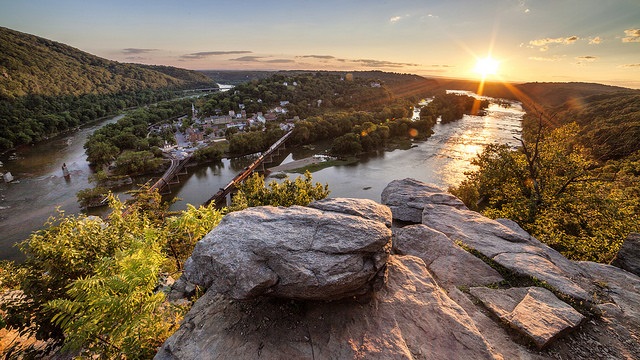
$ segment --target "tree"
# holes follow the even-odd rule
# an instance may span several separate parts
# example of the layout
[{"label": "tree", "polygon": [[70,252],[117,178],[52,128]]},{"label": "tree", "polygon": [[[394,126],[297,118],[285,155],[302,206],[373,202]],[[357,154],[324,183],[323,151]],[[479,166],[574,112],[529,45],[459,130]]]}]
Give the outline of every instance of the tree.
[{"label": "tree", "polygon": [[286,179],[281,183],[272,180],[267,187],[265,186],[264,177],[255,173],[238,187],[238,192],[234,195],[230,209],[232,211],[242,210],[249,207],[269,205],[274,206],[285,206],[300,205],[305,206],[313,201],[322,199],[327,197],[329,193],[328,186],[317,183],[313,184],[311,172],[306,171],[303,178],[298,177],[293,181]]},{"label": "tree", "polygon": [[471,173],[458,187],[451,189],[453,193],[461,198],[471,209],[482,210],[484,214],[492,218],[508,218],[513,220],[537,238],[558,250],[570,259],[606,262],[612,260],[628,232],[640,230],[638,213],[640,195],[637,184],[631,187],[620,179],[639,178],[621,170],[606,170],[593,161],[589,151],[578,142],[579,127],[573,123],[551,130],[546,129],[539,125],[539,131],[529,136],[529,141],[522,140],[520,149],[513,150],[505,145],[488,145],[473,163],[479,169]]},{"label": "tree", "polygon": [[58,298],[48,302],[45,307],[55,313],[52,321],[61,327],[65,335],[65,348],[80,350],[89,357],[94,353],[109,358],[150,358],[156,353],[157,349],[168,336],[176,330],[183,311],[166,303],[164,293],[155,291],[159,272],[164,261],[162,251],[163,239],[157,230],[146,229],[141,237],[136,237],[123,250],[116,252],[112,258],[104,258],[97,261],[95,273],[86,278],[79,278],[73,282],[67,291],[69,298]]},{"label": "tree", "polygon": [[[49,341],[54,347],[64,342],[68,348],[82,349],[85,357],[130,358],[149,358],[176,327],[185,310],[166,303],[163,292],[155,291],[160,273],[179,271],[198,240],[216,226],[223,214],[211,206],[189,209],[174,216],[168,217],[168,207],[157,192],[136,192],[131,212],[123,213],[124,205],[114,197],[110,198],[111,213],[107,222],[95,217],[60,215],[50,221],[45,229],[34,234],[19,246],[26,256],[24,264],[10,266],[3,264],[0,274],[3,282],[18,290],[23,295],[14,301],[0,301],[0,308],[7,326]],[[12,270],[10,274],[5,274],[4,269]]]},{"label": "tree", "polygon": [[356,155],[362,152],[362,146],[360,142],[359,135],[354,133],[349,133],[335,139],[332,144],[331,152],[334,154],[344,156],[351,156]]},{"label": "tree", "polygon": [[87,148],[87,159],[90,163],[97,164],[106,164],[114,160],[120,151],[116,146],[106,142],[99,141],[92,144],[91,148]]}]

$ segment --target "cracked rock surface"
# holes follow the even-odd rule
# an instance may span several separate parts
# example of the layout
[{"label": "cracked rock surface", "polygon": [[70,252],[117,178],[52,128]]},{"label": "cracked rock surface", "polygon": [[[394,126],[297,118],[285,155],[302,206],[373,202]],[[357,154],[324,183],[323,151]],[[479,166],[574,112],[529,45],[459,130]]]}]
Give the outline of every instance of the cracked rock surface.
[{"label": "cracked rock surface", "polygon": [[264,295],[283,298],[307,300],[333,300],[368,293],[383,270],[391,247],[391,231],[385,224],[391,222],[390,213],[385,207],[368,200],[353,200],[349,202],[349,213],[345,213],[345,200],[325,200],[318,206],[326,210],[297,206],[286,208],[278,207],[256,207],[228,214],[215,229],[200,240],[185,265],[184,275],[188,281],[234,299],[249,299]]}]

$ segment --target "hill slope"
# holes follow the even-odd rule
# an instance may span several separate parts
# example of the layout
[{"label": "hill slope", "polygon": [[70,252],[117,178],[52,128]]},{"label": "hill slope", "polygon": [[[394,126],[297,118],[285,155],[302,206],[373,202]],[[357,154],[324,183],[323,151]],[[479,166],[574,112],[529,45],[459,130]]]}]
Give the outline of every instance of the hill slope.
[{"label": "hill slope", "polygon": [[36,142],[95,119],[116,113],[124,108],[150,104],[175,97],[175,90],[218,86],[212,79],[198,72],[171,67],[120,63],[95,56],[58,42],[0,27],[0,114],[0,152],[18,145]]},{"label": "hill slope", "polygon": [[67,45],[39,37],[0,27],[0,98],[14,98],[31,94],[36,94],[48,96],[95,94],[109,94],[146,89],[183,88],[198,86],[210,86],[214,84],[211,79],[200,73],[176,68],[120,63],[104,59],[79,50]]}]

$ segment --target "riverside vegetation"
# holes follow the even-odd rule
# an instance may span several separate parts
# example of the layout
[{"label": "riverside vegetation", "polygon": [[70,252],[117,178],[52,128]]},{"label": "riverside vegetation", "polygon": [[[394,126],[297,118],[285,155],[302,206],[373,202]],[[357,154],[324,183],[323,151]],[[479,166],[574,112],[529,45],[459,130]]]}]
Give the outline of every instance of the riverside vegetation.
[{"label": "riverside vegetation", "polygon": [[534,236],[574,260],[587,260],[611,263],[628,233],[640,231],[640,144],[637,140],[640,135],[640,94],[605,94],[584,98],[584,107],[575,108],[567,104],[556,110],[556,116],[549,116],[547,112],[529,113],[524,119],[521,146],[515,150],[499,144],[487,146],[474,162],[479,168],[457,187],[450,190],[464,201],[469,208],[480,211],[488,217],[512,219]]}]

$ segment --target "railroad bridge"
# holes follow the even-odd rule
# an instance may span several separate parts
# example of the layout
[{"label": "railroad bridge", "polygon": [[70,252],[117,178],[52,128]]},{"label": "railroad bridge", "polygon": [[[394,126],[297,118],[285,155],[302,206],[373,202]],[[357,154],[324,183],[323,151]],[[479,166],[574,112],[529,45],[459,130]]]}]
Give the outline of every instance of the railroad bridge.
[{"label": "railroad bridge", "polygon": [[207,205],[213,202],[219,207],[227,206],[227,196],[235,189],[237,185],[241,183],[259,168],[263,171],[265,170],[264,165],[266,163],[273,162],[273,156],[276,156],[280,154],[280,149],[283,148],[286,141],[293,133],[293,129],[291,129],[282,137],[263,153],[252,163],[248,166],[239,174],[230,181],[226,186],[221,189],[203,204]]},{"label": "railroad bridge", "polygon": [[157,180],[149,189],[149,191],[157,190],[161,194],[167,194],[162,191],[166,188],[164,187],[169,187],[169,193],[170,191],[170,185],[180,183],[176,180],[178,175],[183,174],[187,174],[181,172],[186,164],[191,160],[192,154],[182,158],[172,158],[170,167],[167,169],[160,179]]},{"label": "railroad bridge", "polygon": [[[207,205],[213,202],[218,206],[222,207],[227,205],[227,196],[243,181],[259,168],[264,171],[264,163],[272,162],[274,154],[276,156],[280,154],[280,149],[284,148],[284,144],[288,138],[292,135],[294,129],[291,129],[264,152],[250,165],[246,167],[243,171],[231,180],[225,187],[221,189],[203,204]],[[181,174],[186,174],[181,172],[185,166],[191,159],[192,154],[181,158],[172,158],[170,167],[165,172],[149,189],[149,191],[158,190],[162,195],[165,188],[169,188],[170,192],[170,185],[178,183],[177,176]],[[124,212],[126,214],[132,210],[129,205]]]}]

